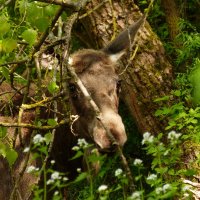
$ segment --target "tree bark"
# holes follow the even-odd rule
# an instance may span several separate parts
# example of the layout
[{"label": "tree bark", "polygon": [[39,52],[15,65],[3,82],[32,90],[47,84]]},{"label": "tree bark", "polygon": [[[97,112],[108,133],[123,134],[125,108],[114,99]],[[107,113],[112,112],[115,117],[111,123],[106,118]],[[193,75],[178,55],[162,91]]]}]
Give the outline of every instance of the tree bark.
[{"label": "tree bark", "polygon": [[[160,121],[159,119],[155,117],[155,112],[158,107],[158,104],[154,102],[155,99],[164,95],[168,95],[172,88],[172,83],[173,79],[172,68],[167,58],[162,44],[147,22],[139,32],[136,42],[138,46],[138,50],[134,59],[130,62],[130,53],[125,55],[119,67],[119,74],[124,71],[121,76],[123,81],[122,94],[122,99],[129,108],[132,115],[141,133],[148,131],[156,134],[164,130],[165,120]],[[93,12],[86,18],[82,19],[81,22],[89,37],[92,38],[92,47],[101,48],[104,46],[123,29],[124,29],[130,24],[137,20],[142,14],[137,6],[133,2],[128,0],[120,1],[115,0],[113,1],[109,1]],[[99,0],[93,0],[86,9],[90,10],[102,2]],[[85,36],[83,32],[82,36]]]},{"label": "tree bark", "polygon": [[179,15],[176,4],[175,0],[162,0],[161,2],[164,9],[166,20],[166,21],[168,25],[169,32],[170,38],[173,42],[174,41],[179,32],[180,32],[178,24],[179,19]]}]

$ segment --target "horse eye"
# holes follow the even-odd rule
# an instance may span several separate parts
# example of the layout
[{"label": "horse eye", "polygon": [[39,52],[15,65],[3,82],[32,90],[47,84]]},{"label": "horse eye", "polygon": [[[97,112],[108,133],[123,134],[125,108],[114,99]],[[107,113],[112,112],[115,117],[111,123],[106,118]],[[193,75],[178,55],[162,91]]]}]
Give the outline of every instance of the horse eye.
[{"label": "horse eye", "polygon": [[117,87],[117,93],[119,93],[121,89],[121,84],[122,80],[118,80],[117,83],[116,89]]}]

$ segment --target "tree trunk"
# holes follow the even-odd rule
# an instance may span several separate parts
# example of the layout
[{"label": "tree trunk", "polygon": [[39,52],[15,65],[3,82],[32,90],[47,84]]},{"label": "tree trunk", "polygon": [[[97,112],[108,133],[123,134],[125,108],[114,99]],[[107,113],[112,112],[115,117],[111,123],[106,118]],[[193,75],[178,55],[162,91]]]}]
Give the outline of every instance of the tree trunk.
[{"label": "tree trunk", "polygon": [[161,2],[164,9],[166,20],[166,21],[168,25],[170,38],[173,42],[174,41],[179,32],[180,32],[178,24],[179,19],[179,15],[176,5],[175,0],[162,0]]},{"label": "tree trunk", "polygon": [[[161,132],[165,126],[164,120],[161,121],[155,117],[155,112],[158,107],[158,104],[154,102],[155,99],[164,95],[168,95],[171,90],[173,78],[172,73],[172,67],[166,57],[162,44],[147,22],[139,32],[136,42],[138,46],[138,50],[133,60],[130,60],[130,53],[124,57],[120,65],[119,73],[123,72],[121,76],[123,81],[122,94],[122,99],[129,108],[132,115],[141,133],[148,131],[155,134]],[[92,38],[93,44],[96,48],[100,48],[104,46],[123,29],[138,19],[142,15],[139,9],[135,4],[128,0],[120,1],[115,0],[104,3],[101,7],[94,11],[81,21],[90,38]],[[87,9],[90,10],[101,3],[103,2],[99,0],[93,0],[90,4]],[[83,38],[84,34],[82,34]]]}]

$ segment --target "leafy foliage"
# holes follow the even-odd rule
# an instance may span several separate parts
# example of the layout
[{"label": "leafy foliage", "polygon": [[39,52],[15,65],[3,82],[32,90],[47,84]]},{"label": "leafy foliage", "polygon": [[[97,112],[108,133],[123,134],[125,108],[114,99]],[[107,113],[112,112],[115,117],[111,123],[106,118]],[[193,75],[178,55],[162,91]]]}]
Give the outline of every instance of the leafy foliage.
[{"label": "leafy foliage", "polygon": [[[198,173],[194,165],[199,165],[199,155],[195,155],[195,159],[188,163],[188,170],[184,165],[184,158],[186,153],[190,153],[190,149],[194,146],[198,149],[200,140],[200,109],[199,105],[200,101],[200,61],[199,59],[200,37],[196,20],[192,21],[192,11],[196,17],[199,11],[197,8],[197,1],[193,0],[189,2],[178,0],[183,7],[181,11],[187,8],[186,16],[182,13],[182,19],[180,22],[180,34],[176,37],[180,46],[176,47],[168,41],[169,33],[165,19],[164,12],[161,6],[161,1],[155,1],[153,9],[149,17],[149,20],[154,29],[165,44],[166,49],[177,67],[177,77],[174,84],[175,88],[166,96],[160,97],[154,100],[158,106],[155,116],[161,119],[167,119],[168,123],[165,129],[166,133],[159,133],[155,136],[150,133],[145,133],[143,138],[138,134],[135,126],[127,115],[127,110],[123,107],[121,110],[129,137],[129,141],[126,146],[125,150],[134,178],[136,190],[133,194],[129,193],[128,177],[119,163],[119,156],[108,157],[104,155],[98,155],[95,149],[89,156],[86,151],[94,146],[88,144],[80,145],[75,148],[76,154],[72,159],[77,159],[83,156],[86,157],[87,172],[82,169],[77,169],[77,176],[74,181],[69,181],[66,174],[54,170],[55,161],[51,160],[51,168],[46,168],[45,158],[48,156],[48,149],[53,139],[53,133],[49,132],[42,136],[36,132],[31,144],[24,149],[24,153],[33,153],[33,159],[39,159],[43,161],[41,168],[37,168],[33,166],[28,166],[25,173],[31,173],[39,177],[43,174],[44,180],[44,187],[34,186],[34,200],[47,199],[47,192],[52,192],[54,200],[63,199],[62,192],[65,187],[70,188],[69,196],[73,199],[120,199],[146,199],[150,200],[165,199],[173,199],[192,198],[190,191],[180,179],[186,176],[189,178]],[[34,1],[22,0],[17,0],[15,4],[6,6],[1,10],[0,17],[0,64],[4,64],[13,61],[20,61],[30,59],[35,46],[42,34],[48,27],[59,6]],[[29,68],[32,63],[26,64],[23,62],[13,71],[14,66],[6,65],[0,65],[0,80],[12,85],[21,84],[26,87],[30,82],[24,74],[30,74],[32,81],[38,82],[39,73],[35,67]],[[18,155],[11,141],[9,141],[8,130],[6,127],[0,126],[0,155],[4,157],[8,162],[10,169],[14,165]],[[46,85],[49,93],[53,96],[59,92],[60,87],[56,81],[55,76],[51,74],[51,80]],[[40,127],[44,124],[53,127],[58,125],[57,118],[50,118],[47,120],[36,119],[34,124]],[[100,163],[101,167],[100,171],[94,176],[94,168],[90,167],[95,163]],[[149,2],[145,0],[138,0],[138,5],[144,9]],[[12,107],[12,97],[6,100],[10,102],[9,111]],[[51,32],[47,42],[50,42],[54,34]],[[42,77],[45,77],[46,72],[42,72]],[[80,43],[74,40],[75,46]],[[172,101],[171,107],[167,104]],[[6,1],[0,0],[0,4]],[[56,30],[51,30],[58,34]],[[0,107],[2,111],[5,107]],[[50,65],[49,60],[46,64]]]}]

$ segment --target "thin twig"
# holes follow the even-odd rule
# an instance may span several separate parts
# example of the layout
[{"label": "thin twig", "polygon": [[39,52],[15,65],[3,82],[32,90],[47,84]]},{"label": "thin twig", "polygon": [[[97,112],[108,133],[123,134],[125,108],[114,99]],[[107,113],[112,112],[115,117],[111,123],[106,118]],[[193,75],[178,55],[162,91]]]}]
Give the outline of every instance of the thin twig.
[{"label": "thin twig", "polygon": [[88,11],[84,14],[78,17],[79,20],[84,18],[91,14],[92,13],[97,10],[107,2],[110,0],[104,0],[92,9]]},{"label": "thin twig", "polygon": [[68,8],[72,9],[76,11],[78,11],[82,8],[86,6],[85,5],[91,0],[82,0],[78,1],[70,0],[38,0],[36,1],[43,2],[51,4],[59,5],[63,7],[64,8]]},{"label": "thin twig", "polygon": [[61,120],[59,123],[54,126],[47,126],[49,125],[43,126],[39,126],[31,124],[23,123],[12,123],[0,122],[0,126],[6,127],[10,127],[13,128],[11,127],[27,128],[37,130],[50,130],[55,129],[65,124],[69,123],[70,120],[66,119],[65,120]]}]

